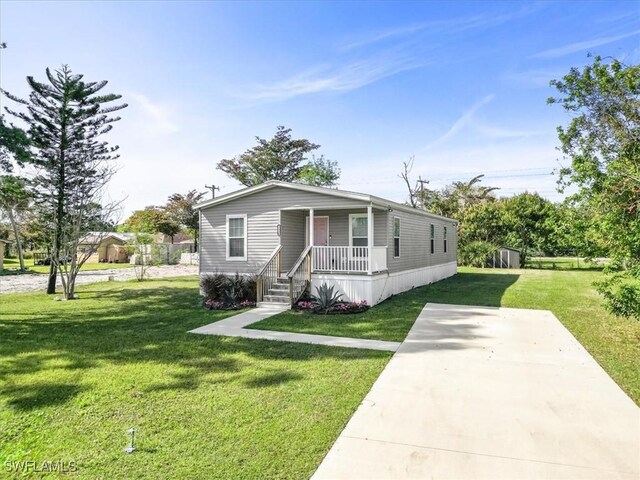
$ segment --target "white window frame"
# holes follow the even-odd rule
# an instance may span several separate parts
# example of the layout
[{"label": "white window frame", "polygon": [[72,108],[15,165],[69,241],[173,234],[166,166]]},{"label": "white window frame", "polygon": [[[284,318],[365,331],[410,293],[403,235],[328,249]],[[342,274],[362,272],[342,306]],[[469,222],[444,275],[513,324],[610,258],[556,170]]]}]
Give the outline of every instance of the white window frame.
[{"label": "white window frame", "polygon": [[[247,261],[248,249],[248,229],[247,214],[227,214],[226,217],[226,261]],[[244,257],[230,257],[230,241],[229,231],[230,219],[236,219],[241,218],[244,220]],[[233,237],[236,238],[241,238],[239,237]]]},{"label": "white window frame", "polygon": [[[349,214],[349,245],[350,247],[354,247],[353,243],[353,239],[352,222],[354,218],[364,218],[368,220],[368,214],[366,213],[362,214],[358,213],[359,214]],[[370,242],[368,236],[368,231],[367,229],[367,234],[365,237],[359,236],[354,238],[367,238],[367,247],[370,247]],[[356,248],[358,247],[357,245]]]},{"label": "white window frame", "polygon": [[[402,229],[401,224],[401,218],[394,215],[393,220],[393,229],[394,237],[393,235],[394,243],[393,247],[394,249],[394,258],[400,258],[401,254],[401,233]],[[399,232],[397,238],[395,235],[395,222],[398,221],[399,227]],[[395,252],[395,241],[396,237],[398,240],[398,254],[396,257]]]}]

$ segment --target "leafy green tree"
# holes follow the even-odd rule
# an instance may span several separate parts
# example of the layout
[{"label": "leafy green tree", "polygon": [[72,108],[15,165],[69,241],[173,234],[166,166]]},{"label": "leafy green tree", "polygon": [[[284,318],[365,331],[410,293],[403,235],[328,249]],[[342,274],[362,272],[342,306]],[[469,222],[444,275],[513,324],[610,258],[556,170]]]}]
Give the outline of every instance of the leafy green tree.
[{"label": "leafy green tree", "polygon": [[183,195],[176,193],[170,196],[167,202],[163,208],[168,215],[170,220],[181,227],[187,229],[193,237],[195,250],[197,251],[197,246],[199,231],[199,212],[193,208],[195,205],[201,202],[206,193],[197,192],[196,190],[192,190]]},{"label": "leafy green tree", "polygon": [[29,148],[30,142],[27,134],[23,130],[5,122],[4,116],[0,115],[0,172],[12,173],[14,167],[13,163],[14,161],[20,166],[29,161],[31,157]]},{"label": "leafy green tree", "polygon": [[[609,250],[616,264],[627,270],[627,276],[634,277],[640,290],[640,279],[636,273],[640,264],[640,65],[626,65],[615,59],[606,60],[596,55],[592,64],[580,68],[573,68],[560,80],[554,80],[550,83],[559,91],[559,96],[547,99],[549,104],[558,104],[573,116],[567,127],[557,127],[561,151],[570,165],[561,169],[560,189],[571,184],[579,189],[573,197],[587,204],[593,215],[598,217],[601,229],[605,232]],[[615,302],[610,301],[616,291],[604,292],[610,306]],[[635,295],[625,294],[627,298],[640,298],[640,291]],[[627,307],[626,312],[635,310]]]},{"label": "leafy green tree", "polygon": [[150,206],[142,210],[134,211],[131,215],[125,222],[123,226],[124,230],[142,234],[150,234],[161,233],[172,237],[180,231],[180,225],[171,219],[168,213],[161,208]]},{"label": "leafy green tree", "polygon": [[495,201],[495,192],[499,188],[481,185],[484,175],[479,175],[467,181],[456,181],[439,190],[425,188],[424,185],[430,182],[419,178],[416,182],[412,181],[410,175],[416,158],[412,156],[407,162],[403,162],[403,170],[399,175],[404,181],[407,187],[409,195],[408,202],[413,208],[420,208],[436,214],[460,220],[469,207],[483,203]]},{"label": "leafy green tree", "polygon": [[462,247],[466,244],[475,241],[481,241],[498,247],[505,243],[507,230],[506,229],[505,220],[506,214],[504,201],[495,201],[493,202],[479,203],[469,206],[465,210],[459,217],[459,242]]},{"label": "leafy green tree", "polygon": [[[28,75],[27,82],[31,91],[27,99],[21,99],[3,90],[5,96],[23,106],[21,111],[6,110],[12,115],[24,121],[28,126],[28,136],[31,146],[33,164],[38,172],[32,180],[36,201],[50,222],[51,267],[47,292],[55,293],[57,273],[61,272],[65,299],[74,298],[75,280],[80,267],[85,259],[78,260],[74,248],[85,234],[86,216],[92,205],[99,201],[104,188],[115,171],[112,161],[118,158],[116,146],[110,146],[102,137],[112,129],[112,124],[121,119],[110,114],[124,108],[126,104],[112,105],[121,95],[100,93],[108,81],[84,82],[83,75],[73,74],[68,66],[64,65],[58,70],[46,69],[47,83],[42,83]],[[114,211],[104,204],[102,210],[105,215]]]},{"label": "leafy green tree", "polygon": [[22,244],[20,228],[18,219],[20,215],[28,209],[32,198],[30,192],[27,190],[25,180],[19,177],[11,175],[0,176],[0,208],[7,216],[10,222],[15,242],[20,266],[20,270],[25,270],[24,258]]},{"label": "leafy green tree", "polygon": [[278,126],[276,133],[272,139],[268,140],[256,137],[258,145],[231,159],[224,159],[217,163],[217,168],[245,186],[253,186],[269,180],[278,180],[328,186],[335,185],[339,176],[339,171],[335,162],[328,161],[322,158],[309,162],[306,156],[321,147],[305,139],[293,139],[291,135],[291,129],[287,129],[283,126]]},{"label": "leafy green tree", "polygon": [[338,182],[340,175],[340,171],[337,162],[326,159],[325,159],[323,155],[317,158],[314,155],[311,161],[302,167],[296,179],[297,182],[315,186],[335,186]]},{"label": "leafy green tree", "polygon": [[548,220],[552,214],[553,204],[536,193],[525,192],[507,199],[502,200],[504,207],[504,215],[505,241],[507,245],[521,250],[520,261],[523,268],[531,250],[544,250],[544,245],[548,243],[551,233]]}]

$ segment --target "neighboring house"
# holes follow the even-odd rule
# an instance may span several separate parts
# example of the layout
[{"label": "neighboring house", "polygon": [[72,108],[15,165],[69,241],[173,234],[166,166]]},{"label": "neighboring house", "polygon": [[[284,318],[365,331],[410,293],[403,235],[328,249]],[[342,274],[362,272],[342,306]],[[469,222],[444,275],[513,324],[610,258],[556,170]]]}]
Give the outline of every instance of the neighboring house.
[{"label": "neighboring house", "polygon": [[505,247],[501,247],[498,252],[494,254],[492,258],[488,259],[487,263],[489,267],[498,268],[517,269],[521,268],[520,261],[521,251],[516,249]]},{"label": "neighboring house", "polygon": [[91,256],[87,259],[86,263],[128,263],[129,257],[125,244],[136,237],[131,233],[101,232],[89,232],[86,236],[81,239],[78,248],[79,253],[84,253],[89,249],[94,250]]},{"label": "neighboring house", "polygon": [[171,236],[162,233],[158,233],[154,238],[156,243],[177,244],[181,244],[186,246],[194,244],[193,237],[188,234],[180,232],[173,236],[173,240]]},{"label": "neighboring house", "polygon": [[11,243],[10,241],[2,239],[0,239],[0,271],[2,271],[4,267],[3,263],[5,250],[7,244]]},{"label": "neighboring house", "polygon": [[456,253],[457,243],[456,221],[371,195],[276,181],[268,182],[224,195],[197,205],[200,212],[200,275],[218,272],[256,275],[258,279],[258,301],[295,302],[310,282],[314,293],[315,287],[325,282],[338,288],[346,300],[358,302],[364,300],[373,305],[395,294],[454,275],[457,271]]}]

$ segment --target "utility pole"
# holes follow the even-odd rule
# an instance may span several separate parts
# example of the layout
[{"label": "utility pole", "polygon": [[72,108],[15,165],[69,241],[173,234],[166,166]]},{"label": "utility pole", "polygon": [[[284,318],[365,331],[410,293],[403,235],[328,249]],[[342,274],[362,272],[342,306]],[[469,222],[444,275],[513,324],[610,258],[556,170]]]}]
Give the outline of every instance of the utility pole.
[{"label": "utility pole", "polygon": [[420,184],[420,199],[423,203],[424,205],[424,184],[430,182],[427,180],[423,180],[420,175],[418,179],[418,180],[415,182]]},{"label": "utility pole", "polygon": [[212,184],[211,186],[207,185],[205,185],[205,189],[206,188],[210,189],[212,194],[212,198],[215,199],[215,193],[216,189],[218,192],[220,189],[219,187]]}]

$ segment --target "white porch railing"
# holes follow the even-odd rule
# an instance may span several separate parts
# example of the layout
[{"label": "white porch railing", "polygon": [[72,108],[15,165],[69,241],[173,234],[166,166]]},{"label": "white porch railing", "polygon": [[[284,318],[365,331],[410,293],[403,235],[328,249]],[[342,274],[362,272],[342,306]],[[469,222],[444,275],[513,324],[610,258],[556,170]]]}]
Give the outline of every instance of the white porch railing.
[{"label": "white porch railing", "polygon": [[[353,272],[364,273],[369,272],[369,247],[329,246],[314,246],[312,250],[312,256],[313,260],[312,267],[313,271],[344,272],[350,273]],[[384,246],[372,247],[371,256],[371,272],[383,271],[387,269],[387,247]]]}]

